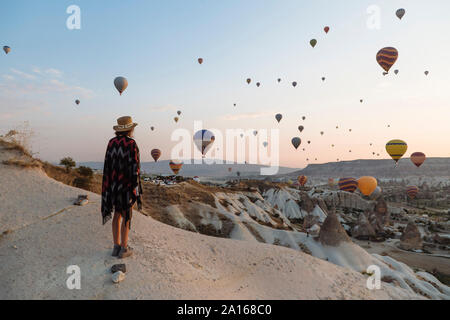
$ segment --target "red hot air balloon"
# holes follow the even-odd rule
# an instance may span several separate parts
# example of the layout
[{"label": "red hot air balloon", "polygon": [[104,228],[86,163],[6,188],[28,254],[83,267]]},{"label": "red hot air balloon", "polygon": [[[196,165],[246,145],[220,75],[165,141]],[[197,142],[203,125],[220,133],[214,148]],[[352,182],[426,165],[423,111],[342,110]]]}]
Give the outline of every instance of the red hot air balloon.
[{"label": "red hot air balloon", "polygon": [[426,159],[426,155],[424,153],[420,152],[414,152],[411,156],[410,158],[413,163],[418,167],[419,167],[423,164]]},{"label": "red hot air balloon", "polygon": [[298,177],[298,181],[299,183],[302,187],[306,184],[308,180],[306,176],[302,175]]},{"label": "red hot air balloon", "polygon": [[357,189],[358,185],[358,183],[356,179],[351,177],[346,177],[348,178],[343,178],[339,179],[338,184],[340,190],[342,191],[346,191],[352,193]]},{"label": "red hot air balloon", "polygon": [[161,151],[158,149],[152,149],[151,151],[151,155],[155,162],[158,162],[156,161],[160,158],[161,154]]},{"label": "red hot air balloon", "polygon": [[172,171],[175,175],[177,175],[181,169],[183,165],[183,163],[181,162],[174,161],[170,161],[169,165]]},{"label": "red hot air balloon", "polygon": [[387,47],[382,49],[376,54],[376,59],[378,63],[385,71],[385,72],[389,72],[390,68],[394,65],[398,58],[398,50],[392,47]]},{"label": "red hot air balloon", "polygon": [[410,199],[414,199],[419,191],[418,187],[416,186],[408,186],[406,190],[406,192],[407,194]]},{"label": "red hot air balloon", "polygon": [[198,58],[198,63],[201,64],[203,63],[203,59],[202,58]]},{"label": "red hot air balloon", "polygon": [[330,28],[331,27],[326,26],[324,29],[325,33],[327,34],[329,32]]}]

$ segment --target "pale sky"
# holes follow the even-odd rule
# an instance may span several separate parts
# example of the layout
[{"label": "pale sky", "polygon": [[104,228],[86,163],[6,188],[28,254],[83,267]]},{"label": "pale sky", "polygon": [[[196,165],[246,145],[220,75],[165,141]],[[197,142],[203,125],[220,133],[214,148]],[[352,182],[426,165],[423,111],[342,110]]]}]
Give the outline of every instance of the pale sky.
[{"label": "pale sky", "polygon": [[[71,156],[77,161],[102,161],[108,139],[112,136],[112,127],[119,116],[130,115],[139,124],[135,132],[143,161],[151,161],[150,149],[162,149],[161,159],[170,159],[170,150],[176,143],[169,139],[175,128],[193,129],[194,121],[202,121],[206,129],[214,128],[224,132],[228,128],[267,130],[280,128],[280,165],[302,168],[310,163],[357,159],[373,159],[372,152],[380,153],[380,158],[388,158],[383,146],[390,139],[404,139],[409,145],[407,156],[416,151],[423,151],[427,156],[450,157],[450,89],[450,66],[449,1],[389,0],[303,1],[299,0],[155,1],[74,1],[10,1],[3,3],[0,13],[0,46],[8,45],[13,50],[8,54],[0,53],[0,135],[28,120],[36,134],[32,148],[43,160],[56,161],[65,156]],[[374,58],[379,49],[390,46],[398,48],[399,56],[389,75],[385,76]],[[66,26],[67,6],[77,4],[81,10],[81,30],[69,30]],[[116,76],[126,76],[130,85],[121,97],[112,84]],[[379,29],[368,28],[367,21],[374,17],[366,11],[374,4],[379,10]],[[291,144],[291,139],[298,136],[303,140],[297,152]],[[406,8],[406,14],[401,21],[394,15],[397,8]],[[177,110],[183,111],[178,124],[173,121]],[[319,41],[314,50],[308,43],[313,37]],[[284,114],[280,125],[275,120],[275,113]],[[306,128],[302,134],[296,128],[301,124]],[[322,29],[326,26],[332,28],[327,35]],[[197,62],[198,57],[205,59],[201,66]],[[250,78],[254,81],[247,86],[245,78]],[[299,83],[295,89],[291,84],[294,80]],[[80,98],[81,104],[76,106],[74,100]],[[254,86],[259,80],[261,88]]]}]

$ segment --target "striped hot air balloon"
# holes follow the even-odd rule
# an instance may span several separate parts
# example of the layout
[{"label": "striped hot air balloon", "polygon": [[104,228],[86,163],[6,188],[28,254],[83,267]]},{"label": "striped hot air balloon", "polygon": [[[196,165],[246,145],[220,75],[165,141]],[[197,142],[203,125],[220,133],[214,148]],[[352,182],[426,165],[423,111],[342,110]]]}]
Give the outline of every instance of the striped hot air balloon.
[{"label": "striped hot air balloon", "polygon": [[334,179],[333,178],[329,178],[328,181],[328,185],[331,187],[333,187],[335,183]]},{"label": "striped hot air balloon", "polygon": [[171,161],[170,160],[169,165],[172,171],[175,175],[177,175],[181,169],[183,165],[183,164],[184,163],[175,161]]},{"label": "striped hot air balloon", "polygon": [[151,155],[155,162],[158,162],[156,161],[160,158],[161,154],[161,151],[158,149],[152,149],[151,151]]},{"label": "striped hot air balloon", "polygon": [[414,152],[411,156],[410,158],[413,163],[418,167],[420,167],[424,162],[426,158],[426,155],[424,153],[420,152]]},{"label": "striped hot air balloon", "polygon": [[303,186],[307,183],[307,179],[308,180],[306,176],[302,175],[300,176],[298,176],[298,181],[301,186]]},{"label": "striped hot air balloon", "polygon": [[396,163],[398,163],[398,162],[402,156],[406,153],[407,149],[407,145],[405,141],[397,139],[396,139],[389,141],[386,145],[386,150],[387,152]]},{"label": "striped hot air balloon", "polygon": [[414,199],[419,191],[418,187],[416,186],[408,186],[406,190],[406,192],[407,194],[410,199]]},{"label": "striped hot air balloon", "polygon": [[352,193],[357,189],[358,185],[358,183],[356,179],[351,177],[345,177],[347,178],[343,178],[339,179],[338,185],[340,190],[343,191],[351,192]]},{"label": "striped hot air balloon", "polygon": [[387,73],[395,63],[396,62],[398,57],[398,50],[392,47],[387,47],[382,49],[377,53],[376,57],[377,63],[381,66]]}]

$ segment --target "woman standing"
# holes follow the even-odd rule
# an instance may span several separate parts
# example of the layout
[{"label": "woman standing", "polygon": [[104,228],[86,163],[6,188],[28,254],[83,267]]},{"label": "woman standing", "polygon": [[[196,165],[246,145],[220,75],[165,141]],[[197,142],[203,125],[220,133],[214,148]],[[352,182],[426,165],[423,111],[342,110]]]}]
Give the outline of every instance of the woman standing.
[{"label": "woman standing", "polygon": [[133,205],[137,202],[139,211],[141,208],[141,199],[142,189],[140,179],[140,160],[139,149],[133,137],[134,129],[138,124],[133,122],[131,117],[126,116],[117,119],[117,125],[113,127],[116,136],[109,141],[106,152],[103,172],[102,195],[102,201],[101,210],[104,224],[111,219],[112,212],[114,209],[114,215],[112,223],[112,228],[114,247],[112,255],[121,258],[125,258],[132,255],[132,250],[128,245],[128,238],[131,222]]}]

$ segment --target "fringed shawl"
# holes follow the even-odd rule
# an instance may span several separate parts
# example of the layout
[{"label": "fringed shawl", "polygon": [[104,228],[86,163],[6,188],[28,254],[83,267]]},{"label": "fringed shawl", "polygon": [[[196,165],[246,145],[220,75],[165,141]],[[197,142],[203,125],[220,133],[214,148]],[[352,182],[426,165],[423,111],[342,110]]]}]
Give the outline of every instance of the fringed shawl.
[{"label": "fringed shawl", "polygon": [[138,147],[134,139],[124,135],[120,135],[111,139],[108,144],[106,152],[103,172],[102,197],[101,211],[104,225],[111,217],[112,210],[125,213],[125,223],[131,220],[132,214],[132,207],[137,201],[138,209],[141,209],[141,199],[142,189],[140,179],[140,156]]}]

